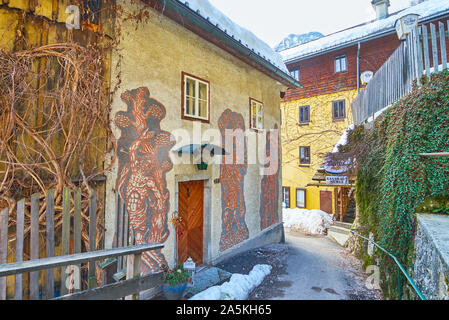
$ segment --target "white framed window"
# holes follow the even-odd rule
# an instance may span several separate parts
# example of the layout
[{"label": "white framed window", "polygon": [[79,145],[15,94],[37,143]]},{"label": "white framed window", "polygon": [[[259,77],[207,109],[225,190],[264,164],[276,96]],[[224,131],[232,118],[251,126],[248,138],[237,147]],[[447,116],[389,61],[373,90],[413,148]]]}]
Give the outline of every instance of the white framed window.
[{"label": "white framed window", "polygon": [[188,119],[197,119],[205,121],[209,121],[210,97],[210,85],[208,81],[183,73],[183,118]]},{"label": "white framed window", "polygon": [[335,64],[334,62],[335,68],[335,73],[338,73],[347,71],[347,59],[346,55],[343,55],[335,57]]},{"label": "white framed window", "polygon": [[250,128],[256,130],[262,130],[263,128],[263,107],[264,109],[263,103],[254,99],[250,99]]}]

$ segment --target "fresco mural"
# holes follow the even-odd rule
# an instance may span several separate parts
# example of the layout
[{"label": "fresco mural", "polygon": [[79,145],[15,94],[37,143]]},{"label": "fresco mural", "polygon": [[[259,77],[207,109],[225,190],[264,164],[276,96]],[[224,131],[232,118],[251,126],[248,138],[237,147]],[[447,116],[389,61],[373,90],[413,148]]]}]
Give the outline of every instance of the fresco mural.
[{"label": "fresco mural", "polygon": [[[247,150],[246,139],[244,138],[245,126],[244,119],[242,115],[228,109],[224,111],[219,119],[218,124],[222,138],[222,147],[231,154],[225,157],[220,169],[220,177],[222,193],[222,232],[220,242],[220,251],[224,251],[240,243],[249,238],[249,232],[245,220],[246,208],[244,194],[244,179],[247,172]],[[233,139],[232,145],[226,143],[226,131],[230,131],[237,130],[241,130],[243,135],[242,139],[236,138]],[[231,156],[233,161],[229,161]]]},{"label": "fresco mural", "polygon": [[[268,132],[266,139],[266,156],[268,161],[265,167],[267,168],[277,162],[277,169],[275,174],[263,176],[261,183],[260,203],[261,231],[279,222],[279,189],[279,174],[281,166],[279,143],[279,133],[277,123],[274,127],[275,132]],[[269,150],[276,150],[277,155],[271,155]]]},{"label": "fresco mural", "polygon": [[[124,92],[121,96],[122,101],[127,105],[127,112],[117,112],[115,120],[116,125],[122,132],[117,144],[117,155],[119,162],[119,169],[117,183],[117,190],[124,201],[130,217],[130,232],[134,233],[136,244],[155,243],[164,243],[169,236],[167,217],[169,206],[169,192],[166,185],[166,173],[174,167],[169,157],[169,152],[175,144],[174,139],[170,133],[161,130],[161,121],[166,117],[166,109],[161,103],[151,97],[149,89],[145,87]],[[142,274],[156,271],[163,265],[167,265],[166,259],[160,251],[160,250],[143,253],[142,257]]]}]

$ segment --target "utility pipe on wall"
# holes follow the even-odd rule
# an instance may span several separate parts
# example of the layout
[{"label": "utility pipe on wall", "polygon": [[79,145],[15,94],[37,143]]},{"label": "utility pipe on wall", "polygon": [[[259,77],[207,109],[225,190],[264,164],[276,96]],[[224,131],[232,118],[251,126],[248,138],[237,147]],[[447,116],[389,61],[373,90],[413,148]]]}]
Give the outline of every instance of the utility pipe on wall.
[{"label": "utility pipe on wall", "polygon": [[360,52],[361,44],[362,43],[358,42],[357,60],[357,93],[361,92],[360,91]]}]

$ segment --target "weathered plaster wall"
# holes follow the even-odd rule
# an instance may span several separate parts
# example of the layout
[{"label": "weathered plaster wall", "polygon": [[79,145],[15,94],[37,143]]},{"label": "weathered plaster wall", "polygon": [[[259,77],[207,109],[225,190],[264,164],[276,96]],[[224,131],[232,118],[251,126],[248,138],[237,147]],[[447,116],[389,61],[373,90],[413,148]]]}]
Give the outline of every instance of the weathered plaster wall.
[{"label": "weathered plaster wall", "polygon": [[418,225],[417,234],[415,240],[415,256],[414,279],[417,285],[427,299],[436,300],[449,300],[449,216],[438,215],[418,214]]},{"label": "weathered plaster wall", "polygon": [[[308,183],[315,182],[312,178],[319,168],[323,165],[324,155],[331,151],[340,138],[344,131],[352,122],[351,103],[357,95],[357,90],[351,90],[285,102],[281,103],[282,117],[282,126],[281,130],[282,142],[282,175],[283,177],[282,186],[286,187],[290,187],[291,199],[291,207],[296,209],[296,188],[304,188]],[[323,188],[313,187],[308,187],[306,194],[306,203],[307,209],[320,209],[320,190],[323,191]],[[346,100],[346,118],[342,121],[334,121],[332,114],[332,102],[338,100]],[[302,146],[310,146],[311,158],[311,165],[300,165],[299,154],[299,148]],[[299,107],[310,105],[310,123],[300,125],[299,120]],[[332,187],[327,190],[332,192]]]},{"label": "weathered plaster wall", "polygon": [[[120,72],[121,86],[113,100],[111,119],[115,119],[117,112],[126,110],[126,106],[120,99],[120,93],[142,87],[148,87],[152,97],[162,103],[167,111],[166,117],[160,122],[161,130],[173,133],[181,128],[192,132],[194,126],[200,127],[203,133],[209,129],[218,129],[219,119],[225,110],[229,109],[242,115],[247,129],[249,125],[249,97],[264,102],[264,126],[269,129],[279,125],[279,110],[280,102],[279,93],[282,88],[276,81],[258,71],[167,18],[151,10],[150,22],[137,26],[130,22],[120,22],[122,35],[119,51],[113,56],[113,66],[121,60],[121,68],[113,70],[113,80]],[[169,207],[167,213],[169,221],[177,210],[177,182],[188,180],[205,180],[211,194],[205,205],[205,236],[209,238],[205,258],[208,263],[223,253],[220,249],[220,239],[222,232],[222,192],[220,183],[213,182],[220,177],[220,165],[212,165],[205,171],[199,171],[192,165],[180,165],[175,163],[174,168],[166,174],[167,188],[170,194]],[[210,124],[181,119],[181,89],[182,71],[210,81]],[[245,219],[250,239],[260,232],[260,186],[262,178],[259,174],[259,165],[249,164],[244,180],[244,192],[246,207]],[[111,247],[113,235],[115,214],[114,194],[117,174],[117,164],[108,175],[107,196],[106,217],[107,226],[106,245]],[[162,252],[170,265],[175,264],[176,248],[174,226],[169,222],[169,237]],[[120,131],[112,124],[114,134],[116,138],[120,137]],[[181,145],[201,142],[200,138],[190,142],[186,141]],[[221,146],[220,134],[213,142]],[[127,1],[120,1],[127,8]]]}]

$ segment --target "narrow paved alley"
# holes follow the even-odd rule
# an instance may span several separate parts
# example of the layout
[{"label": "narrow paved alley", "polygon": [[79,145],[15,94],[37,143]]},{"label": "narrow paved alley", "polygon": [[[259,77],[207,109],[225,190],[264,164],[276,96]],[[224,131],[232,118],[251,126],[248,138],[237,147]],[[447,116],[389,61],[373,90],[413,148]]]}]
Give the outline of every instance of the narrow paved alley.
[{"label": "narrow paved alley", "polygon": [[367,289],[365,285],[367,275],[363,272],[359,261],[344,249],[326,237],[313,237],[304,235],[296,232],[291,232],[286,234],[286,244],[288,247],[288,253],[286,257],[286,264],[285,273],[279,276],[279,283],[283,283],[284,288],[278,292],[282,294],[273,295],[270,299],[307,300],[373,300],[380,299],[380,293],[375,291]]}]

